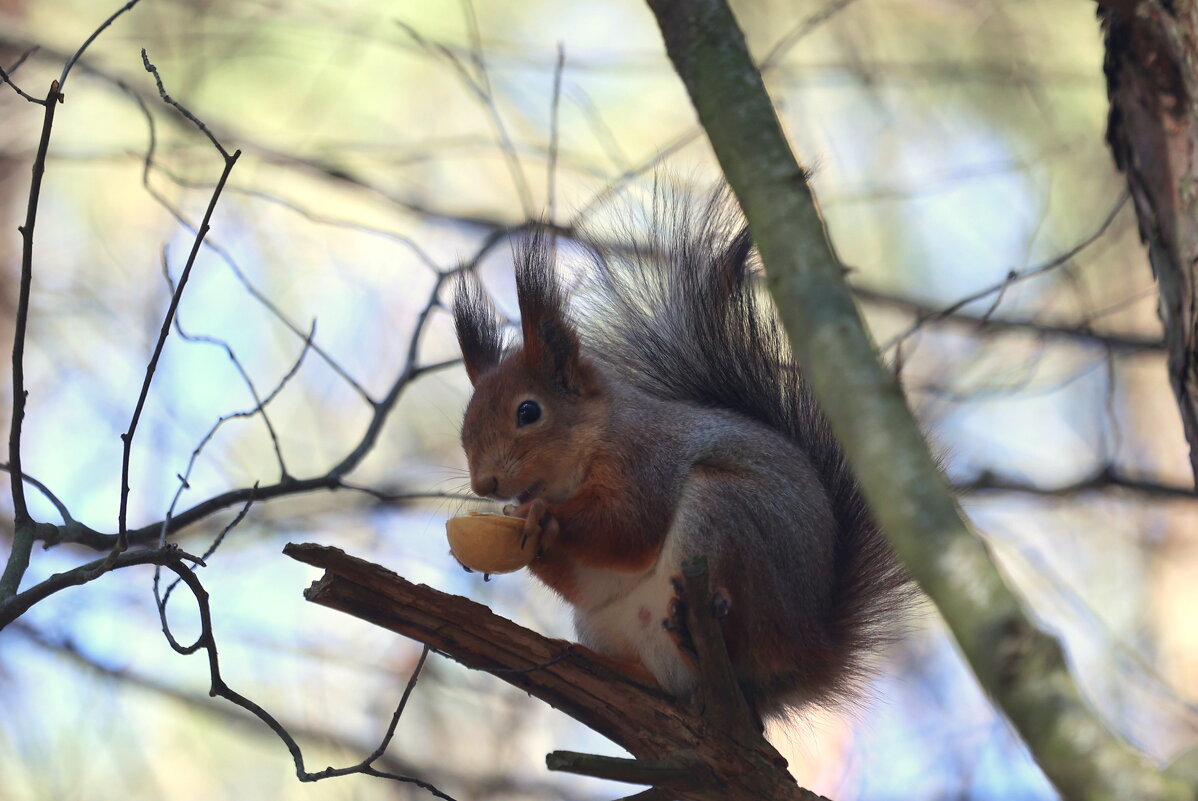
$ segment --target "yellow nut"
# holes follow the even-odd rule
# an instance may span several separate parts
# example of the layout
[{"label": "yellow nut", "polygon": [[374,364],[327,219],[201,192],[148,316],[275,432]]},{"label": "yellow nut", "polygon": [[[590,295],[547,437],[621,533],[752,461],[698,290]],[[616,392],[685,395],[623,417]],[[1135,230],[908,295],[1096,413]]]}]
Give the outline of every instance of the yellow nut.
[{"label": "yellow nut", "polygon": [[447,536],[452,554],[462,565],[476,571],[489,574],[513,572],[527,566],[535,557],[538,546],[538,538],[530,537],[522,544],[525,519],[493,514],[472,512],[468,515],[451,518],[446,523]]}]

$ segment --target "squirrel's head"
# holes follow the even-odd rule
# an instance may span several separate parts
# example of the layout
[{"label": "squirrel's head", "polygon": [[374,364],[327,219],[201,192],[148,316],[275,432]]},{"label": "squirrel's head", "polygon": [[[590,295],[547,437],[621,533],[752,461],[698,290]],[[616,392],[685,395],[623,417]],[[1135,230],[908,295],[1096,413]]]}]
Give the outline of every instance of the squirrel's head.
[{"label": "squirrel's head", "polygon": [[505,348],[500,323],[479,281],[472,275],[463,275],[456,292],[454,314],[456,330],[467,374],[474,388],[463,422],[462,441],[469,463],[472,489],[479,495],[524,504],[537,497],[559,504],[572,497],[585,480],[589,458],[598,445],[609,405],[599,369],[582,353],[579,336],[567,317],[563,293],[554,276],[549,250],[540,236],[534,235],[517,252],[516,275],[523,341],[518,348]]}]

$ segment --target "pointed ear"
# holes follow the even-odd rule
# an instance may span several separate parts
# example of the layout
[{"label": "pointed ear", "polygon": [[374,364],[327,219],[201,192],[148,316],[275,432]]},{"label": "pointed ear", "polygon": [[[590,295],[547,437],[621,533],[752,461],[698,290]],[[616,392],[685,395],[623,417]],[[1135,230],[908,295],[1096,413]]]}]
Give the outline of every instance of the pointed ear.
[{"label": "pointed ear", "polygon": [[516,282],[523,334],[522,358],[530,371],[545,378],[553,386],[566,394],[579,395],[592,377],[593,369],[581,354],[581,344],[577,332],[566,316],[564,294],[557,280],[553,265],[553,242],[547,240],[542,230],[537,227],[519,246],[516,255]]},{"label": "pointed ear", "polygon": [[468,377],[472,385],[476,385],[479,377],[494,368],[500,361],[504,347],[503,337],[499,319],[479,279],[472,273],[462,273],[455,289],[453,313],[456,331]]}]

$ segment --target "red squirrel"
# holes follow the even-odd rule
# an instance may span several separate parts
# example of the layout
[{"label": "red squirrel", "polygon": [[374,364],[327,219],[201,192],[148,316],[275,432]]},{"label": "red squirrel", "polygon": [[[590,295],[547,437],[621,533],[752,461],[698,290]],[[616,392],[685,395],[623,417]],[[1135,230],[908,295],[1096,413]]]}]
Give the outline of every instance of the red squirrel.
[{"label": "red squirrel", "polygon": [[582,314],[571,311],[553,263],[556,249],[544,234],[532,233],[516,252],[516,282],[523,337],[520,345],[505,344],[502,326],[477,277],[464,275],[454,299],[455,326],[472,392],[461,431],[473,490],[479,496],[514,502],[528,533],[542,536],[541,554],[529,565],[531,572],[572,605],[580,643],[645,670],[669,693],[685,696],[696,682],[690,662],[668,622],[682,561],[699,554],[707,558],[712,586],[724,606],[723,629],[734,670],[750,704],[762,718],[843,698],[860,682],[865,657],[891,634],[909,586],[890,548],[872,519],[837,444],[794,363],[775,312],[751,279],[752,243],[746,228],[718,197],[702,208],[671,207],[648,246],[596,254]]}]

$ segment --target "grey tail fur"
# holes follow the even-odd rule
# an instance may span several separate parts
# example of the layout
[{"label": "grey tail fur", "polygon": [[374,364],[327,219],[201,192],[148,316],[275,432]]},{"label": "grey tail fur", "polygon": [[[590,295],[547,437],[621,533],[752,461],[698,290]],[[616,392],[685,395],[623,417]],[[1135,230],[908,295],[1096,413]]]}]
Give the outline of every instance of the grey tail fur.
[{"label": "grey tail fur", "polygon": [[896,622],[912,597],[913,587],[867,507],[842,452],[793,359],[788,341],[772,304],[752,279],[753,246],[739,211],[725,193],[717,193],[704,205],[657,198],[649,240],[619,251],[600,252],[596,258],[595,294],[583,315],[583,336],[589,351],[644,391],[662,398],[732,411],[768,425],[799,445],[817,469],[838,525],[832,611],[826,627],[843,662],[832,695],[846,694],[864,673],[864,657],[895,636]]}]

